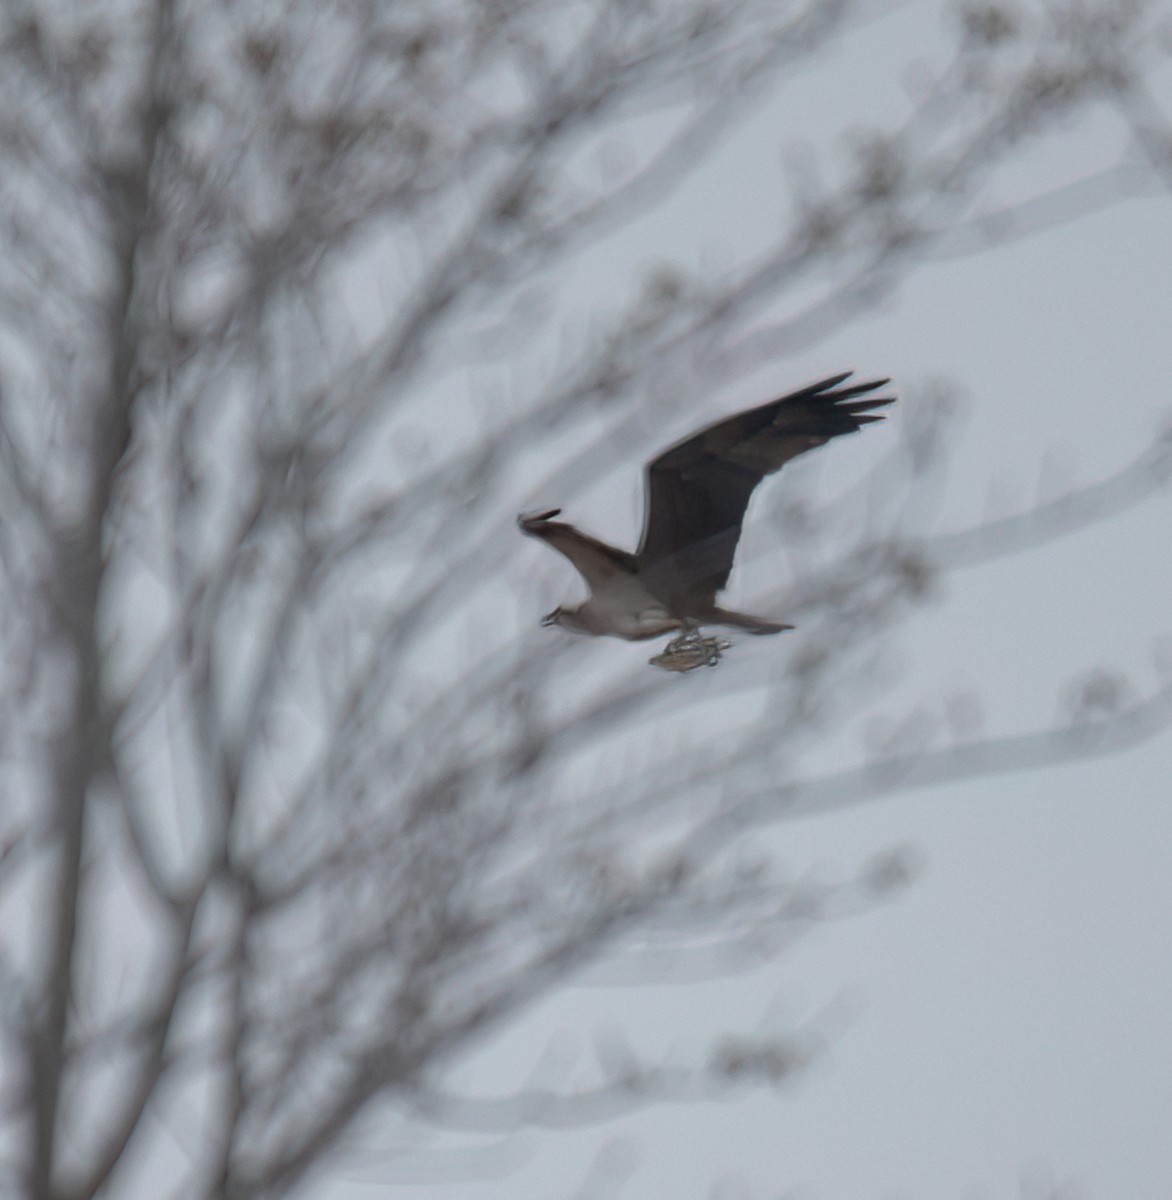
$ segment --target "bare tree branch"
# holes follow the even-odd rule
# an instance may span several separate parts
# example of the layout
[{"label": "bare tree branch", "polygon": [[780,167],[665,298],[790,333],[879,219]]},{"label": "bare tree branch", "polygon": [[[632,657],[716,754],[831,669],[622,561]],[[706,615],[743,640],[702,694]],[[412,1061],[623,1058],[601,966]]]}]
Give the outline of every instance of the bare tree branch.
[{"label": "bare tree branch", "polygon": [[[895,293],[914,271],[1075,222],[1133,190],[1167,187],[1167,123],[1150,82],[1159,59],[1148,9],[1103,1],[1028,14],[970,5],[950,59],[920,68],[906,120],[846,136],[849,153],[796,151],[773,236],[747,256],[701,273],[649,248],[613,267],[614,238],[646,230],[752,119],[887,12],[884,5],[723,0],[294,5],[32,0],[0,9],[0,500],[1,715],[0,904],[33,922],[24,944],[0,948],[0,1078],[14,1192],[39,1200],[159,1193],[146,1164],[173,1162],[172,1194],[214,1200],[285,1196],[327,1170],[379,1101],[408,1121],[506,1132],[526,1123],[561,1127],[790,1078],[829,1038],[822,1024],[761,1038],[737,1034],[683,1066],[612,1055],[594,1088],[531,1088],[495,1101],[455,1095],[449,1067],[535,1000],[590,966],[720,972],[890,896],[909,874],[898,857],[831,888],[736,859],[754,829],[908,791],[1121,753],[1172,725],[1168,686],[1138,696],[1115,674],[1062,663],[1053,683],[1068,707],[1052,726],[990,739],[888,708],[887,646],[949,572],[1040,548],[1131,511],[1168,483],[1167,437],[1111,476],[1012,516],[942,533],[926,518],[950,478],[940,439],[948,409],[907,393],[904,441],[848,491],[826,501],[776,492],[794,579],[774,600],[803,627],[783,670],[747,655],[688,680],[664,680],[636,652],[619,668],[599,648],[533,642],[518,598],[533,566],[512,525],[517,510],[551,490],[567,500],[701,419],[692,398],[836,332]],[[1116,156],[1033,196],[987,202],[997,172],[1043,152],[1055,130],[1099,106],[1125,119]],[[837,727],[874,718],[853,766],[811,776],[807,759]]]}]

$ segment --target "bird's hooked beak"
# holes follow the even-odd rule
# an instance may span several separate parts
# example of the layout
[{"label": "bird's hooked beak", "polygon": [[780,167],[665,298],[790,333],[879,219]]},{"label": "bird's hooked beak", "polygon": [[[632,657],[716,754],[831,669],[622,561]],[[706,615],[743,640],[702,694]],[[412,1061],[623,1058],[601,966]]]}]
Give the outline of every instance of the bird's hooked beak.
[{"label": "bird's hooked beak", "polygon": [[540,623],[542,627],[549,627],[558,625],[561,613],[561,608],[559,607],[542,617]]}]

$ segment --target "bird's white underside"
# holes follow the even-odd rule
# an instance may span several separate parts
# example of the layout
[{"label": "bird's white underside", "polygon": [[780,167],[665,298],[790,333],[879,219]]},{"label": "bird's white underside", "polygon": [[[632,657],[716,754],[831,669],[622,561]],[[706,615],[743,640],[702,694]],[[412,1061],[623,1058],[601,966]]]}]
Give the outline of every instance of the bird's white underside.
[{"label": "bird's white underside", "polygon": [[683,628],[683,622],[670,614],[663,604],[648,592],[636,576],[614,574],[601,584],[596,584],[589,599],[575,611],[584,628],[592,632],[633,640],[657,636],[661,633]]}]

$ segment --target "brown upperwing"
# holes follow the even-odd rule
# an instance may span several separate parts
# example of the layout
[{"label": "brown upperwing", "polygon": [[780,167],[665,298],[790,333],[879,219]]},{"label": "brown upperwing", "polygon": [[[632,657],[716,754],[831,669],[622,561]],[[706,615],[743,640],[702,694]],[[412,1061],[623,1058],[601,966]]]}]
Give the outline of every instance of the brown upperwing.
[{"label": "brown upperwing", "polygon": [[561,513],[559,508],[538,515],[518,518],[518,524],[524,533],[541,539],[568,558],[583,577],[592,591],[619,573],[633,574],[637,565],[635,556],[582,533],[567,523],[557,522],[549,519]]},{"label": "brown upperwing", "polygon": [[884,417],[864,415],[868,410],[892,403],[894,396],[850,401],[887,384],[887,379],[839,387],[850,376],[848,372],[712,424],[671,447],[647,465],[645,525],[638,553],[639,568],[660,594],[709,604],[728,581],[748,501],[760,480],[803,452]]}]

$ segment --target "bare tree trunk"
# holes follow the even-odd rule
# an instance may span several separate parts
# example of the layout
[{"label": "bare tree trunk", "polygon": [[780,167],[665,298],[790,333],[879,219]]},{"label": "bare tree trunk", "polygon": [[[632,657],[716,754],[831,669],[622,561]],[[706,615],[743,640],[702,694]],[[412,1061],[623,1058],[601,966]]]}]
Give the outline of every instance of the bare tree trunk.
[{"label": "bare tree trunk", "polygon": [[[975,201],[993,170],[1042,148],[1055,125],[1097,103],[1117,106],[1166,182],[1163,117],[1144,85],[1154,63],[1148,12],[1087,4],[1033,23],[1005,9],[969,9],[955,50],[900,128],[871,130],[847,166],[797,172],[777,238],[747,262],[700,279],[675,266],[629,265],[620,303],[578,308],[581,271],[609,282],[607,240],[672,201],[746,118],[874,18],[860,3],[646,3],[391,5],[64,5],[38,0],[0,15],[0,221],[8,251],[0,265],[0,657],[4,665],[0,738],[13,801],[0,812],[0,905],[28,921],[27,944],[0,947],[0,1074],[13,1191],[40,1200],[160,1193],[149,1172],[169,1154],[176,1197],[286,1196],[331,1165],[372,1103],[393,1098],[412,1121],[524,1124],[535,1110],[567,1117],[782,1078],[808,1059],[808,1046],[744,1041],[712,1051],[691,1074],[625,1060],[597,1089],[490,1104],[448,1094],[448,1068],[477,1041],[641,928],[705,930],[715,946],[817,917],[832,897],[739,868],[731,848],[752,829],[925,786],[1111,754],[1168,728],[1172,693],[1103,690],[1054,727],[930,744],[897,729],[871,755],[827,776],[802,772],[802,756],[886,698],[881,652],[949,571],[1043,546],[1137,504],[1167,481],[1172,455],[1162,439],[1116,476],[1010,517],[941,536],[923,518],[946,480],[947,388],[903,387],[898,447],[833,504],[779,491],[786,543],[809,569],[771,604],[803,630],[782,673],[727,670],[695,688],[650,671],[641,652],[604,678],[565,642],[532,640],[531,570],[512,524],[536,493],[568,500],[616,464],[633,473],[694,396],[835,333],[893,293],[928,257],[984,249],[1113,204],[1133,162],[988,214]],[[837,891],[863,908],[903,881],[899,863]],[[769,718],[723,727],[727,699],[764,690]]]}]

